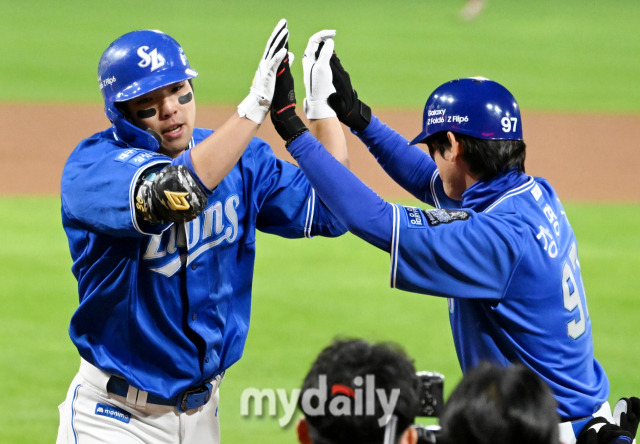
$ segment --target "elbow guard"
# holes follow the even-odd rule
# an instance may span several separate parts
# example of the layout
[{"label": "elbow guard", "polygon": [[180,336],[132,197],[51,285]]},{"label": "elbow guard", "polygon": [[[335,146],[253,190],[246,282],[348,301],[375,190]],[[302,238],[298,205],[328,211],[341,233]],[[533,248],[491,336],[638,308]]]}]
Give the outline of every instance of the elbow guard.
[{"label": "elbow guard", "polygon": [[207,202],[207,196],[190,171],[184,166],[169,165],[158,171],[154,171],[143,174],[138,182],[135,196],[137,217],[152,223],[186,222],[193,219],[204,210]]}]

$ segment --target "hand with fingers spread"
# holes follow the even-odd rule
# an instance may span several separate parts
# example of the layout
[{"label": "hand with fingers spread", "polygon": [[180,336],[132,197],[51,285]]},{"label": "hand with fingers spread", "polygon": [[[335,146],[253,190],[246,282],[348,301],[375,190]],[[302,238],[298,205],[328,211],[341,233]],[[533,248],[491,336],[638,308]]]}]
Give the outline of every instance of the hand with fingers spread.
[{"label": "hand with fingers spread", "polygon": [[330,65],[330,61],[333,53],[334,43],[332,39],[336,34],[336,30],[323,30],[310,37],[307,47],[305,50],[302,61],[303,67],[306,96],[304,100],[304,111],[308,119],[325,119],[331,117],[336,117],[336,113],[329,105],[327,101],[328,97],[336,91],[332,81],[332,73]]},{"label": "hand with fingers spread", "polygon": [[[287,55],[281,63],[277,70],[277,74],[275,82],[275,87],[271,109],[271,119],[275,129],[285,142],[287,146],[297,137],[308,130],[304,123],[296,113],[295,107],[296,103],[294,80],[290,70],[290,66],[293,60],[293,53],[287,53]],[[286,47],[288,51],[288,45]]]},{"label": "hand with fingers spread", "polygon": [[252,84],[249,95],[238,105],[238,113],[241,117],[245,117],[261,125],[266,115],[269,111],[272,101],[276,80],[276,73],[279,66],[285,58],[287,54],[289,32],[287,26],[287,20],[281,19],[274,29],[267,43]]},{"label": "hand with fingers spread", "polygon": [[334,52],[330,60],[333,82],[336,92],[328,96],[328,102],[330,106],[336,113],[339,120],[350,128],[355,131],[362,131],[368,126],[371,120],[371,109],[359,99],[357,93],[352,86],[350,77],[348,73],[343,67],[338,57]]}]

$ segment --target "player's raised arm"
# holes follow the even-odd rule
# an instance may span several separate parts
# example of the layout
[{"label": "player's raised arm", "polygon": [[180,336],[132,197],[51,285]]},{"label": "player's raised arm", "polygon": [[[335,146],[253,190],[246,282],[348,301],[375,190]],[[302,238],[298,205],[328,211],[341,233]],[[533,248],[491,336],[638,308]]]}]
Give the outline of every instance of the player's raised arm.
[{"label": "player's raised arm", "polygon": [[274,90],[277,69],[287,54],[288,32],[286,19],[282,19],[277,24],[268,40],[248,95],[238,106],[237,114],[233,115],[208,138],[191,150],[191,162],[196,173],[204,185],[210,189],[215,188],[237,162],[250,141],[256,134],[270,108]]},{"label": "player's raised arm", "polygon": [[[153,224],[193,220],[205,207],[207,202],[206,193],[217,186],[236,164],[264,120],[272,100],[277,69],[287,52],[288,32],[286,19],[282,19],[277,24],[268,40],[248,95],[240,104],[237,111],[214,133],[189,150],[175,144],[188,136],[182,125],[171,125],[175,108],[190,104],[194,115],[193,94],[190,84],[183,82],[174,87],[170,85],[166,91],[153,92],[127,102],[128,114],[134,116],[136,125],[155,136],[160,147],[159,151],[173,158],[172,164],[159,171],[149,171],[143,176],[136,189],[136,216]],[[157,115],[160,122],[167,122],[168,126],[162,125],[152,126],[149,117]],[[174,96],[181,93],[176,102]]]},{"label": "player's raised arm", "polygon": [[328,97],[336,91],[332,81],[332,73],[330,65],[330,61],[333,56],[335,30],[323,30],[311,36],[303,56],[303,67],[306,96],[304,100],[304,111],[309,122],[309,127],[311,132],[337,160],[349,168],[349,162],[347,146],[342,126],[336,115],[335,111],[330,107],[327,101]]}]

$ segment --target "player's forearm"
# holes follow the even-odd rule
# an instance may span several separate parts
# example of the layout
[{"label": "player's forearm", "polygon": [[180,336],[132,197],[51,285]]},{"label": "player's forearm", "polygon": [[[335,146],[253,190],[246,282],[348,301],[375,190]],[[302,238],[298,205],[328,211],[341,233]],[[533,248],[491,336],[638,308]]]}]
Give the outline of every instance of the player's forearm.
[{"label": "player's forearm", "polygon": [[407,139],[380,121],[376,116],[372,116],[371,122],[365,130],[356,133],[389,176],[398,184],[417,198],[423,201],[427,201],[426,197],[429,181],[437,167],[428,154],[415,145],[408,145]]},{"label": "player's forearm", "polygon": [[322,201],[341,222],[354,234],[375,246],[386,251],[390,250],[393,213],[392,205],[386,202],[362,182],[350,171],[329,154],[320,143],[309,134],[304,134],[295,140],[288,146],[288,150],[301,167],[309,181]]},{"label": "player's forearm", "polygon": [[203,184],[211,190],[215,188],[237,163],[251,140],[257,133],[260,125],[235,113],[209,137],[191,149],[191,160],[194,171]]},{"label": "player's forearm", "polygon": [[330,118],[314,120],[309,120],[309,130],[320,142],[326,149],[330,153],[342,164],[349,168],[350,166],[346,140],[340,121],[335,117]]}]

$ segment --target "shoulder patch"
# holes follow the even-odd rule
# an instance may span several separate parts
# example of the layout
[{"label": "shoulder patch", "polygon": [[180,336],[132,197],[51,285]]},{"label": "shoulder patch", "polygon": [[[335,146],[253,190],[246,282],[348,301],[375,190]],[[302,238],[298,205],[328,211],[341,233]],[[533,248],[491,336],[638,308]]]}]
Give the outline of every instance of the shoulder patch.
[{"label": "shoulder patch", "polygon": [[136,149],[127,149],[117,154],[114,160],[119,162],[128,163],[135,165],[141,165],[145,163],[150,159],[158,157],[165,157],[163,155],[146,150]]},{"label": "shoulder patch", "polygon": [[427,224],[430,226],[434,226],[442,224],[447,224],[456,221],[461,220],[465,220],[469,219],[470,215],[467,211],[458,210],[434,209],[432,210],[423,211],[426,217]]},{"label": "shoulder patch", "polygon": [[408,225],[409,228],[425,228],[425,220],[423,212],[420,208],[414,207],[404,207],[407,215]]}]

